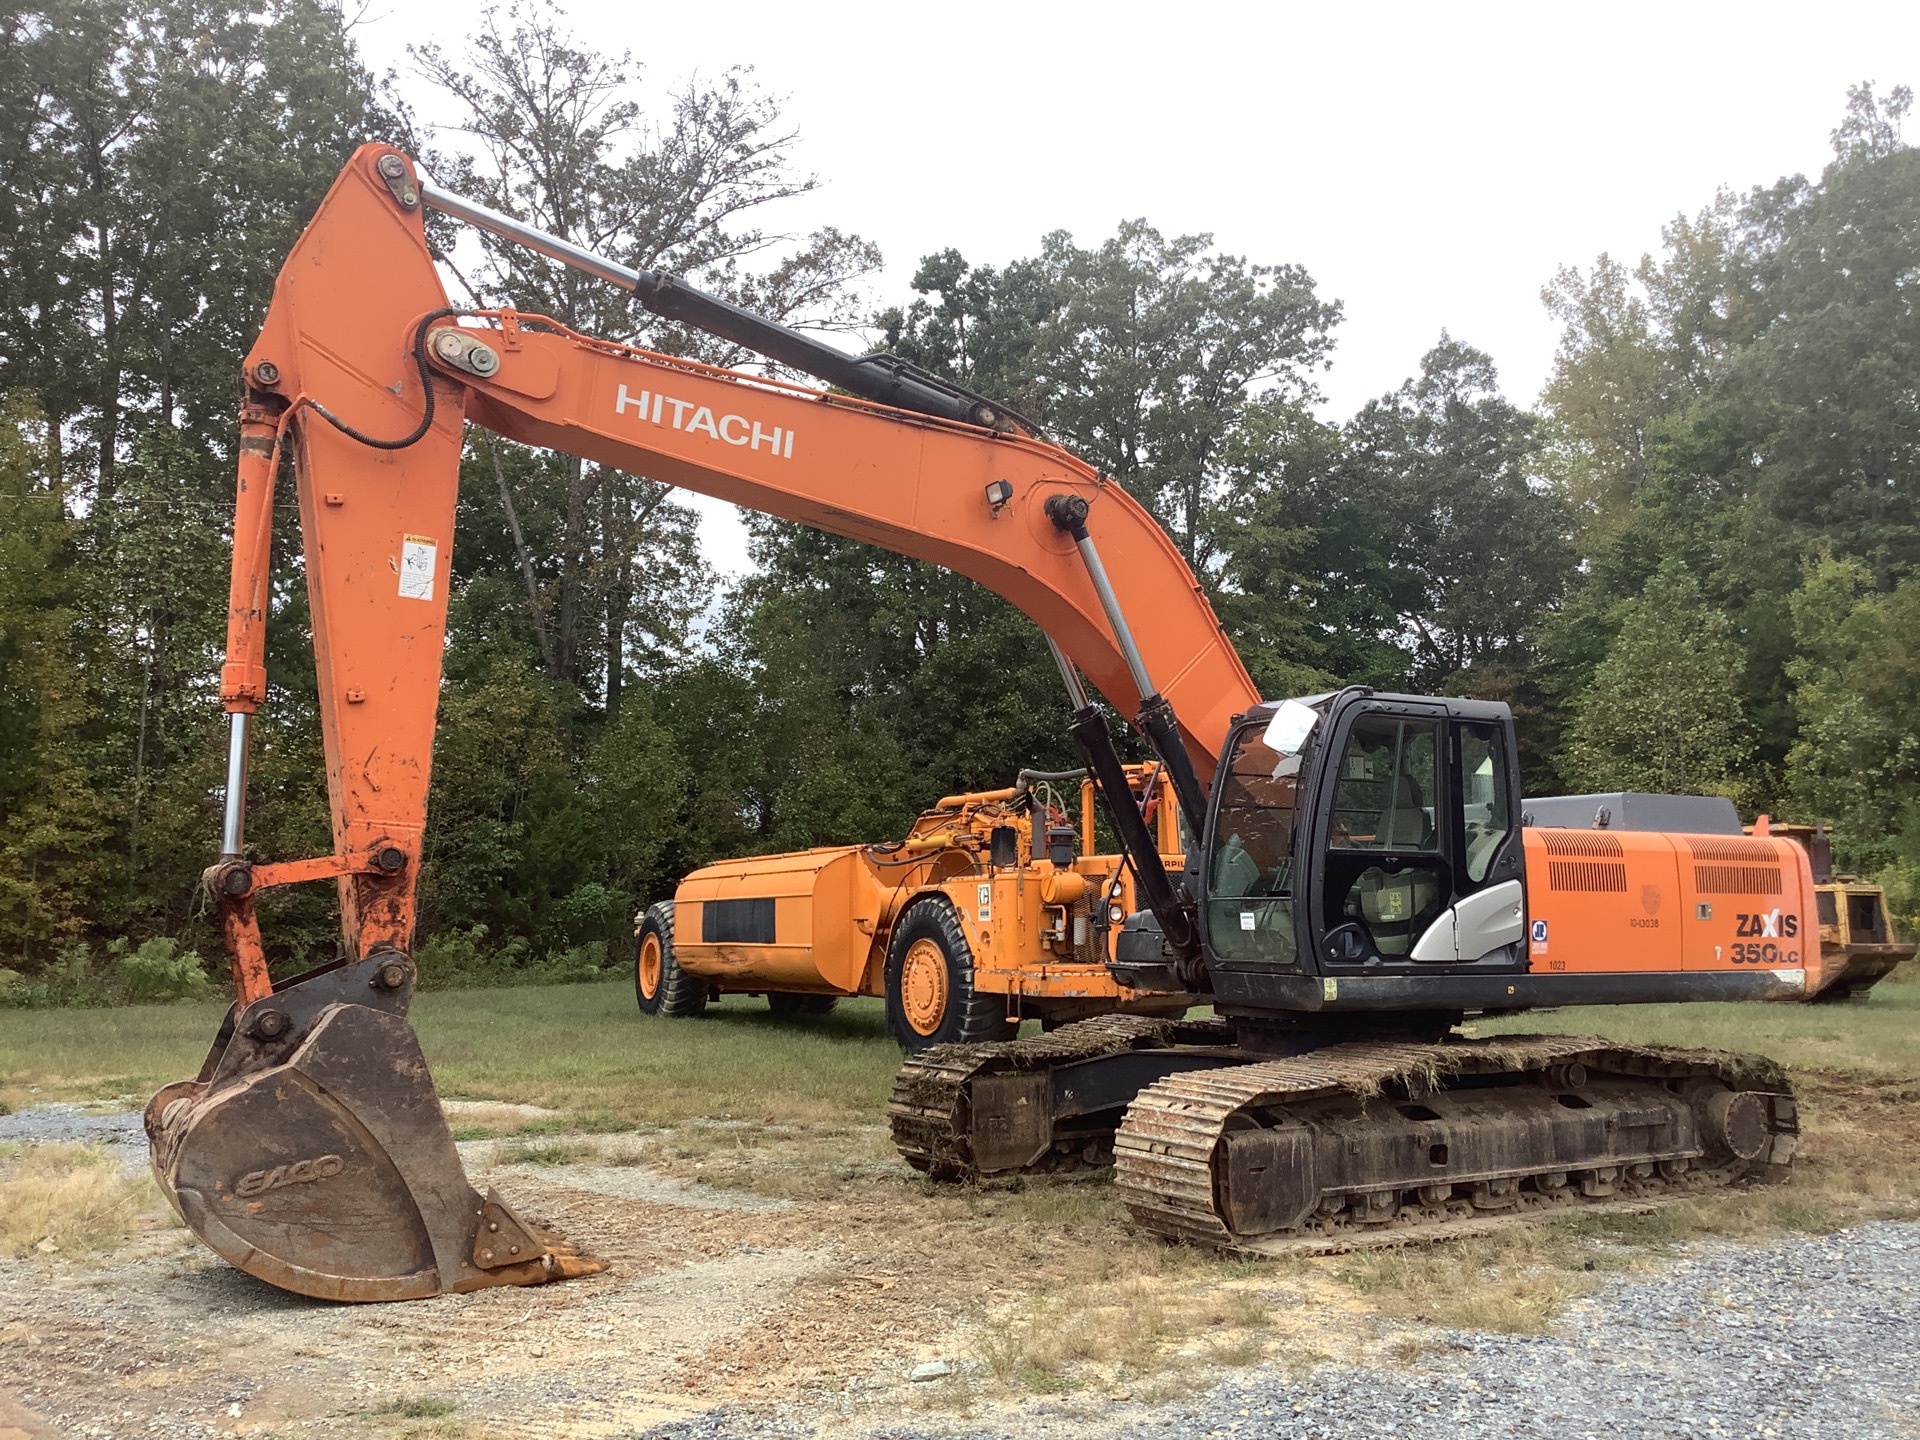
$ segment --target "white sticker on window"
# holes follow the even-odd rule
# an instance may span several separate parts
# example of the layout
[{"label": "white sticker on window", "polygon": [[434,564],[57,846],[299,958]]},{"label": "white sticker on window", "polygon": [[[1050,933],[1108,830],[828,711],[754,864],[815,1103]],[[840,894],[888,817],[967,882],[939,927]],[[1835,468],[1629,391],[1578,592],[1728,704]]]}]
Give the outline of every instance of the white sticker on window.
[{"label": "white sticker on window", "polygon": [[990,923],[991,917],[991,902],[992,886],[987,883],[983,883],[978,886],[978,899],[977,918],[978,922],[983,924]]},{"label": "white sticker on window", "polygon": [[1240,929],[1244,931],[1253,931],[1256,927],[1255,912],[1242,910],[1239,914]]},{"label": "white sticker on window", "polygon": [[403,536],[403,543],[399,579],[399,594],[401,598],[432,600],[434,595],[434,582],[437,563],[437,544],[431,537],[408,534]]}]

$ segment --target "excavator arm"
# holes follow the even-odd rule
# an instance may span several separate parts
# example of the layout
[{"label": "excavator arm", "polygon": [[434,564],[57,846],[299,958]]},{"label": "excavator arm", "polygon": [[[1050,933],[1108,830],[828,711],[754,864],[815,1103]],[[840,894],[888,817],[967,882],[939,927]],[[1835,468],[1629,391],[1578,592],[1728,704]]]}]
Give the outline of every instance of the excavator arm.
[{"label": "excavator arm", "polygon": [[[997,429],[752,377],[581,335],[548,320],[507,311],[453,312],[424,239],[422,188],[397,152],[369,145],[351,160],[286,262],[264,328],[248,358],[224,703],[240,717],[265,698],[264,629],[276,437],[294,446],[336,855],[306,866],[338,866],[348,950],[407,945],[440,677],[463,422],[932,562],[979,581],[1021,609],[1124,715],[1136,715],[1156,686],[1194,776],[1206,783],[1231,717],[1260,699],[1191,571],[1166,533],[1124,490],[1069,453],[1010,426]],[[225,858],[239,866],[246,723],[234,724]],[[1078,524],[1095,546],[1122,621],[1119,633],[1074,533]],[[225,894],[311,874],[257,867],[224,876]],[[948,394],[923,384],[898,396],[938,403]],[[246,989],[258,991],[265,969],[249,958]],[[769,349],[787,331],[760,320]],[[681,285],[674,313],[692,309]]]},{"label": "excavator arm", "polygon": [[[978,580],[1034,619],[1056,650],[1096,772],[1119,766],[1078,673],[1137,723],[1168,764],[1182,806],[1195,820],[1231,717],[1259,700],[1193,574],[1164,530],[1123,490],[992,403],[884,357],[854,358],[662,276],[627,270],[432,188],[390,147],[365,146],[350,160],[286,262],[245,372],[224,704],[232,717],[222,858],[206,877],[223,918],[237,1001],[197,1079],[164,1089],[147,1108],[156,1175],[189,1226],[236,1265],[286,1288],[337,1299],[391,1299],[566,1277],[598,1266],[466,1181],[405,1013],[415,979],[410,954],[448,602],[453,531],[465,422],[928,561]],[[335,846],[329,857],[253,865],[244,850],[248,725],[268,693],[264,659],[273,491],[283,448],[290,445],[297,482]],[[538,316],[451,308],[424,235],[429,203],[631,288],[641,303],[828,379],[839,392],[808,389],[595,339]],[[339,885],[344,945],[340,962],[276,985],[268,975],[252,898],[272,885],[331,878]],[[1123,832],[1138,812],[1116,805]]]}]

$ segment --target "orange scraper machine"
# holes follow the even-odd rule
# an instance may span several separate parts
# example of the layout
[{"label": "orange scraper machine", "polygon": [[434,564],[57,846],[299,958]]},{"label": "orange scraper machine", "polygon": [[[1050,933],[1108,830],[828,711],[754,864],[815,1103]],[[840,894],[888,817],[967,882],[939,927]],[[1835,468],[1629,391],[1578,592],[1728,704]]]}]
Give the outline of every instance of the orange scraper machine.
[{"label": "orange scraper machine", "polygon": [[[444,639],[458,476],[466,422],[916,556],[979,579],[1033,615],[1104,693],[1126,703],[1157,699],[1135,685],[1068,530],[1049,519],[1048,505],[1094,521],[1123,588],[1144,602],[1138,644],[1170,679],[1155,711],[1164,736],[1207,763],[1197,733],[1217,737],[1256,693],[1170,540],[1124,492],[993,404],[883,355],[858,359],[662,275],[630,270],[433,187],[393,148],[367,145],[348,162],[284,265],[263,328],[245,363],[224,701],[231,722],[222,857],[204,877],[222,920],[237,997],[198,1076],[156,1094],[145,1113],[156,1177],[189,1228],[234,1265],[291,1291],[338,1300],[381,1301],[564,1278],[602,1268],[467,1180],[406,1012],[417,976],[410,953]],[[253,864],[243,843],[249,720],[265,701],[272,501],[283,455],[292,458],[303,535],[334,841],[331,856]],[[431,206],[631,290],[640,304],[829,381],[832,393],[766,380],[586,337],[538,315],[452,308],[433,263],[422,223]],[[252,900],[268,887],[328,879],[339,887],[344,958],[289,980],[270,977]],[[1169,699],[1197,730],[1173,735]]]},{"label": "orange scraper machine", "polygon": [[[678,1018],[698,1016],[710,1000],[729,994],[765,994],[774,1013],[795,1016],[826,1014],[845,995],[883,996],[888,1030],[908,1053],[939,1045],[1011,1039],[1026,1018],[1047,1028],[1106,1013],[1181,1015],[1192,1003],[1191,995],[1134,991],[1109,970],[1117,930],[1138,906],[1134,873],[1124,856],[1097,852],[1094,785],[1084,772],[1021,771],[1011,788],[944,796],[895,843],[829,847],[719,861],[684,876],[671,900],[653,904],[640,918],[635,970],[636,999],[643,1013]],[[1167,800],[1165,768],[1154,762],[1125,765],[1131,799],[1150,823],[1162,863],[1178,870],[1185,858],[1176,805]],[[1078,785],[1078,813],[1060,788]]]}]

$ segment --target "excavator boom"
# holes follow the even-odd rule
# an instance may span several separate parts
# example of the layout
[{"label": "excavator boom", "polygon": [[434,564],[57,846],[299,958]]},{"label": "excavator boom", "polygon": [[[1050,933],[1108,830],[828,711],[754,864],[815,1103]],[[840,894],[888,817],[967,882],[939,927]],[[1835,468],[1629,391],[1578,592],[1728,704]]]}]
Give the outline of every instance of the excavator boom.
[{"label": "excavator boom", "polygon": [[[426,185],[396,150],[367,145],[349,161],[282,269],[262,331],[245,364],[224,702],[232,717],[222,857],[205,878],[223,920],[237,1000],[198,1078],[162,1090],[146,1111],[157,1178],[191,1229],[236,1265],[285,1288],[335,1299],[395,1299],[581,1274],[600,1267],[466,1181],[406,1014],[416,975],[410,956],[448,600],[455,509],[465,422],[932,562],[980,581],[1035,620],[1061,660],[1086,744],[1095,716],[1073,667],[1142,727],[1168,764],[1191,817],[1232,717],[1259,697],[1177,547],[1131,496],[994,404],[886,357],[852,357],[665,277],[628,270]],[[249,719],[264,702],[272,501],[282,455],[290,448],[299,498],[334,842],[331,856],[254,865],[244,847]],[[817,374],[850,393],[824,392],[595,339],[540,316],[451,308],[424,236],[429,203],[630,287],[642,304]],[[252,900],[270,886],[330,878],[339,887],[344,958],[289,981],[270,978]]]}]

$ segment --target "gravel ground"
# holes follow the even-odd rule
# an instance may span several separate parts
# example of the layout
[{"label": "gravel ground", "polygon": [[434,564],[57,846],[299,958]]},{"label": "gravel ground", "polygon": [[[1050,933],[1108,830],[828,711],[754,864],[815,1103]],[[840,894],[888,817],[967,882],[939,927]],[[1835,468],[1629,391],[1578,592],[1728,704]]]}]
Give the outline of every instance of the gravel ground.
[{"label": "gravel ground", "polygon": [[111,1150],[128,1172],[145,1170],[148,1164],[148,1146],[139,1109],[118,1109],[107,1112],[100,1107],[68,1102],[53,1102],[34,1105],[14,1113],[0,1115],[0,1141],[28,1141],[46,1143],[83,1143],[103,1145]]},{"label": "gravel ground", "polygon": [[[1795,1440],[1920,1440],[1920,1223],[1887,1221],[1756,1247],[1722,1244],[1690,1248],[1653,1276],[1613,1277],[1542,1335],[1504,1335],[1388,1324],[1279,1286],[1269,1303],[1325,1334],[1313,1348],[1347,1355],[1305,1374],[1278,1361],[1233,1371],[1179,1402],[1154,1406],[1084,1392],[947,1414],[964,1389],[986,1394],[968,1336],[930,1309],[915,1266],[924,1245],[970,1247],[997,1236],[988,1222],[888,1239],[886,1191],[869,1214],[843,1200],[816,1206],[714,1191],[650,1170],[622,1137],[599,1137],[587,1164],[491,1166],[492,1142],[464,1142],[462,1152],[486,1184],[497,1174],[568,1233],[619,1263],[607,1276],[528,1292],[485,1291],[424,1306],[322,1307],[282,1295],[231,1271],[177,1230],[152,1231],[119,1256],[68,1266],[28,1259],[0,1262],[0,1385],[63,1434],[187,1436],[401,1432],[369,1422],[378,1398],[445,1394],[489,1434],[524,1440],[1073,1440],[1317,1440],[1393,1436],[1400,1440],[1791,1437]],[[0,1118],[0,1139],[109,1144],[132,1171],[147,1163],[137,1113],[50,1103]],[[910,1368],[944,1353],[962,1370],[956,1378],[908,1384]],[[1364,1364],[1410,1333],[1427,1347],[1408,1363]]]},{"label": "gravel ground", "polygon": [[[1323,1364],[1303,1381],[1263,1366],[1244,1371],[1195,1400],[1155,1410],[1129,1404],[1039,1404],[993,1422],[862,1426],[869,1440],[977,1440],[1016,1435],[1023,1440],[1059,1440],[1094,1435],[1179,1440],[1232,1436],[1308,1439],[1394,1436],[1401,1440],[1493,1440],[1498,1437],[1586,1440],[1590,1437],[1791,1437],[1795,1440],[1862,1440],[1920,1435],[1920,1376],[1913,1359],[1920,1332],[1920,1223],[1876,1222],[1818,1239],[1786,1241],[1760,1249],[1726,1246],[1697,1252],[1654,1280],[1618,1280],[1569,1309],[1552,1335],[1435,1331],[1433,1351],[1402,1370]],[[822,1433],[793,1415],[761,1417],[723,1410],[646,1431],[648,1440],[769,1440]]]}]

